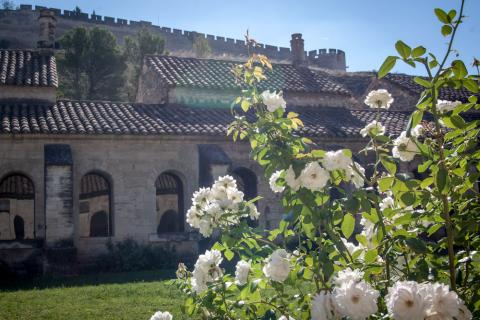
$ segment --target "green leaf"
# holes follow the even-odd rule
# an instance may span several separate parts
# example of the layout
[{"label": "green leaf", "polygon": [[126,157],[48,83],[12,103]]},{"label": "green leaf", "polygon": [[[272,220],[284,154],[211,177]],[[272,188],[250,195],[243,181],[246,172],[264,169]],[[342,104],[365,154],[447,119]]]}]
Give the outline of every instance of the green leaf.
[{"label": "green leaf", "polygon": [[394,177],[385,177],[378,180],[378,182],[379,188],[381,192],[384,192],[390,189],[394,181]]},{"label": "green leaf", "polygon": [[414,251],[417,253],[425,253],[429,250],[428,249],[424,242],[421,240],[417,238],[407,238],[405,241],[408,246]]},{"label": "green leaf", "polygon": [[391,175],[395,175],[397,167],[395,163],[396,162],[391,161],[388,157],[384,156],[380,158],[382,164],[385,168]]},{"label": "green leaf", "polygon": [[380,68],[378,72],[378,79],[381,79],[391,71],[395,65],[398,58],[399,57],[393,56],[388,56],[383,63]]},{"label": "green leaf", "polygon": [[422,46],[419,46],[413,49],[411,55],[412,53],[412,57],[416,58],[421,56],[426,53],[426,48]]},{"label": "green leaf", "polygon": [[369,250],[365,253],[364,261],[367,265],[368,264],[375,262],[378,256],[378,251],[376,249],[373,249]]},{"label": "green leaf", "polygon": [[396,42],[395,47],[397,51],[403,59],[406,59],[410,57],[411,52],[411,48],[402,41],[400,40]]},{"label": "green leaf", "polygon": [[250,103],[248,100],[242,100],[241,105],[242,110],[245,112],[247,112],[250,107],[251,104]]},{"label": "green leaf", "polygon": [[468,73],[468,72],[463,61],[459,60],[456,60],[452,62],[452,69],[457,79],[462,79],[469,74]]},{"label": "green leaf", "polygon": [[226,248],[224,252],[224,255],[227,260],[230,261],[232,260],[234,256],[234,252],[227,248]]},{"label": "green leaf", "polygon": [[445,169],[441,168],[439,168],[439,169],[435,176],[435,184],[438,189],[440,193],[445,194],[445,193],[449,188],[449,183],[448,185],[449,180],[448,173]]},{"label": "green leaf", "polygon": [[431,86],[432,86],[430,82],[420,77],[414,77],[414,81],[418,84],[426,88],[431,88]]},{"label": "green leaf", "polygon": [[457,12],[455,11],[457,10],[453,10],[453,9],[449,11],[448,14],[447,14],[450,21],[454,21],[453,20],[455,17]]},{"label": "green leaf", "polygon": [[414,204],[415,200],[415,193],[411,192],[405,192],[407,193],[403,193],[400,197],[401,201],[406,205],[404,206],[409,206]]},{"label": "green leaf", "polygon": [[[463,85],[466,89],[470,91],[470,92],[477,93],[479,92],[479,86],[477,82],[472,79],[464,79],[463,81]],[[476,99],[474,102],[472,101],[469,102],[476,103]]]},{"label": "green leaf", "polygon": [[447,36],[451,34],[453,29],[452,28],[451,26],[447,25],[443,25],[441,29],[441,32],[443,36]]},{"label": "green leaf", "polygon": [[410,132],[412,128],[419,124],[423,117],[423,111],[421,110],[415,110],[410,117],[409,120],[407,127],[407,132],[408,136],[410,136]]},{"label": "green leaf", "polygon": [[434,11],[437,17],[440,21],[441,22],[447,24],[450,22],[449,18],[446,12],[443,10],[439,8],[435,8]]},{"label": "green leaf", "polygon": [[355,220],[353,216],[349,213],[345,215],[343,221],[341,225],[341,229],[344,236],[347,239],[351,236],[354,230],[355,224]]}]

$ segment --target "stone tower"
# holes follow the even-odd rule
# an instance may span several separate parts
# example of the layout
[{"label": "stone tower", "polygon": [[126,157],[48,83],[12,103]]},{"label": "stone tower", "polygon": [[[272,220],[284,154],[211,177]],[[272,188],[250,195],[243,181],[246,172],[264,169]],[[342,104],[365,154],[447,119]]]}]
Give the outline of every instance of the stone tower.
[{"label": "stone tower", "polygon": [[302,38],[302,34],[300,33],[295,33],[291,35],[291,39],[292,38],[290,42],[291,46],[291,51],[292,63],[296,66],[306,66],[307,62],[305,53],[304,48],[304,41]]}]

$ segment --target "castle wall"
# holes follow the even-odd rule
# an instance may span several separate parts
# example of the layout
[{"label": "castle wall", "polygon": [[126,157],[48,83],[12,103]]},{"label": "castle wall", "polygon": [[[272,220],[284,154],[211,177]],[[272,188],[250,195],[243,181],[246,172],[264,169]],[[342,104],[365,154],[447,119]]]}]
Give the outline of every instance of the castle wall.
[{"label": "castle wall", "polygon": [[[248,53],[244,40],[228,38],[189,31],[157,26],[148,21],[135,21],[118,18],[82,13],[78,15],[71,11],[49,8],[54,11],[57,18],[57,38],[61,37],[67,31],[79,26],[91,27],[96,26],[105,27],[115,35],[119,44],[123,44],[125,36],[134,36],[142,28],[147,28],[153,33],[160,35],[166,39],[166,50],[177,56],[195,56],[193,49],[193,42],[196,37],[201,37],[206,39],[210,45],[212,58],[231,59],[237,60],[248,58]],[[38,6],[21,5],[19,10],[0,10],[0,40],[8,40],[11,48],[36,48],[38,37],[38,22],[39,10],[45,7]],[[308,54],[308,63],[314,66],[330,69],[345,70],[345,52],[335,49],[321,49],[312,51]],[[260,44],[259,48],[255,48],[255,52],[266,55],[275,62],[291,62],[291,52],[290,48]]]}]

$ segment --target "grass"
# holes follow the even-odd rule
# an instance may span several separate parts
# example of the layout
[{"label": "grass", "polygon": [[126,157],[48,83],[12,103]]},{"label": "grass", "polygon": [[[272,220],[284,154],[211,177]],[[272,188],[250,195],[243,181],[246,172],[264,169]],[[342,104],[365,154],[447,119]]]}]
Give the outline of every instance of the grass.
[{"label": "grass", "polygon": [[0,286],[0,320],[7,320],[62,319],[77,320],[94,319],[98,320],[139,319],[149,319],[154,312],[160,310],[164,311],[168,310],[174,315],[174,319],[189,319],[180,312],[180,307],[183,303],[183,294],[165,278],[171,277],[172,272],[152,271],[138,272],[86,275],[61,279],[41,278],[28,281],[13,282]]}]

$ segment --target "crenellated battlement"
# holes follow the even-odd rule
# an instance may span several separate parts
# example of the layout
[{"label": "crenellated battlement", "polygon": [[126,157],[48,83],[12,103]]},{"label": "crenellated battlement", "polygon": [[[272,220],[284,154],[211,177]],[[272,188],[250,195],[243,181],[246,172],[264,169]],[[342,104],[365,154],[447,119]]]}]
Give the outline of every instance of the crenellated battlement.
[{"label": "crenellated battlement", "polygon": [[[125,36],[134,36],[140,28],[147,28],[152,32],[162,35],[166,40],[166,48],[171,54],[183,56],[193,55],[193,41],[197,38],[203,38],[207,40],[211,48],[212,57],[235,59],[245,59],[248,54],[244,40],[223,37],[191,31],[176,29],[155,25],[148,21],[137,21],[94,14],[78,13],[74,11],[55,8],[49,8],[42,6],[35,6],[22,4],[17,10],[0,10],[0,40],[7,40],[15,47],[22,48],[35,47],[36,42],[35,35],[30,31],[35,30],[39,13],[43,9],[48,9],[54,12],[57,19],[57,36],[60,37],[64,33],[73,28],[79,26],[101,25],[110,30],[117,38],[118,42],[122,44]],[[308,64],[324,68],[345,70],[345,52],[337,49],[318,49],[305,52]],[[255,52],[264,54],[276,62],[290,62],[292,58],[292,53],[290,48],[259,43],[259,47],[255,48]],[[22,35],[22,28],[26,28],[29,32]]]}]

